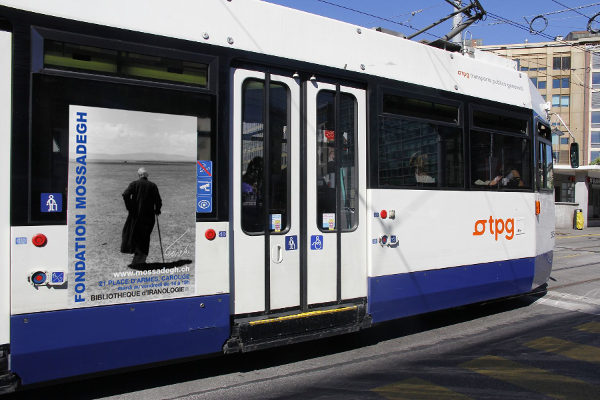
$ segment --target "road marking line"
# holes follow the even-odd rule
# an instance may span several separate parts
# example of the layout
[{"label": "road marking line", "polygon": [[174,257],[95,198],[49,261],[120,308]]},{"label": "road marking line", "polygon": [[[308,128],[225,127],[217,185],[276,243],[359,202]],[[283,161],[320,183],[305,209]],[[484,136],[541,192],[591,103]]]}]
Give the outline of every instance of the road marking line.
[{"label": "road marking line", "polygon": [[576,311],[594,315],[600,315],[600,300],[587,297],[579,296],[558,292],[548,292],[545,296],[535,301],[534,304],[550,306],[572,311]]},{"label": "road marking line", "polygon": [[587,254],[580,254],[565,256],[561,257],[557,257],[556,259],[560,259],[569,258],[577,257],[585,255],[589,255],[589,253]]},{"label": "road marking line", "polygon": [[556,239],[566,239],[583,237],[600,236],[600,234],[586,234],[582,235],[566,236],[556,236]]},{"label": "road marking line", "polygon": [[486,356],[458,365],[460,367],[497,379],[501,380],[520,387],[560,399],[583,399],[600,398],[600,388],[582,381],[567,377],[551,373],[545,370],[529,366],[494,356]]},{"label": "road marking line", "polygon": [[595,347],[563,340],[551,337],[545,337],[523,344],[526,346],[543,351],[557,354],[577,360],[593,363],[600,363],[600,348]]},{"label": "road marking line", "polygon": [[600,334],[600,323],[596,322],[591,322],[586,324],[575,327],[575,329],[586,331],[592,333]]},{"label": "road marking line", "polygon": [[419,378],[410,378],[403,381],[380,387],[372,390],[387,399],[392,400],[406,400],[410,399],[423,400],[452,399],[461,400],[466,400],[471,398],[445,388],[426,381]]}]

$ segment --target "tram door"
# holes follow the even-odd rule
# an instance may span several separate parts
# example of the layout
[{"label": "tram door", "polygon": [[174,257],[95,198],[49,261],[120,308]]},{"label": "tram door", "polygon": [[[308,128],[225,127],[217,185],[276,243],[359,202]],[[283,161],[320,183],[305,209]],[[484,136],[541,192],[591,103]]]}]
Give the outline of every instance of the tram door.
[{"label": "tram door", "polygon": [[364,90],[317,82],[306,81],[306,169],[307,221],[306,300],[308,307],[363,297],[367,295],[366,248],[367,242],[366,227],[366,103]]},{"label": "tram door", "polygon": [[[232,273],[232,299],[234,315],[262,314],[271,312],[301,310],[342,300],[366,296],[365,199],[365,96],[363,91],[331,85],[318,85],[268,73],[234,69],[232,105],[232,199],[231,203],[233,268]],[[305,102],[306,113],[301,113],[301,100]],[[301,97],[302,85],[306,89]]]}]

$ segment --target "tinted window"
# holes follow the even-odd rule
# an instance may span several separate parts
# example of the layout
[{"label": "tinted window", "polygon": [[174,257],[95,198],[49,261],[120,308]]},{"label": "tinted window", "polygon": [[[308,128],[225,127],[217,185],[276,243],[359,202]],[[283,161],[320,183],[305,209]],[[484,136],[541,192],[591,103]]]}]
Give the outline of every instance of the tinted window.
[{"label": "tinted window", "polygon": [[531,187],[530,176],[531,176],[530,139],[478,131],[471,131],[471,178],[474,188],[494,188],[525,189]]},{"label": "tinted window", "polygon": [[507,116],[493,113],[475,110],[473,112],[473,125],[477,127],[482,128],[514,133],[526,133],[527,127],[527,120]]},{"label": "tinted window", "polygon": [[379,134],[379,186],[406,186],[460,188],[464,187],[463,134],[463,129],[459,127],[446,126],[424,121],[415,121],[381,115]]},{"label": "tinted window", "polygon": [[90,72],[103,75],[128,77],[161,82],[170,82],[207,88],[208,64],[121,51],[112,50],[75,44],[46,40],[44,47],[44,67],[69,71],[84,72]]},{"label": "tinted window", "polygon": [[459,107],[416,99],[388,94],[383,94],[383,112],[386,113],[432,120],[453,123],[458,123],[459,119]]},{"label": "tinted window", "polygon": [[[274,82],[270,83],[269,98],[269,131],[266,136],[264,130],[265,106],[264,102],[265,82],[261,80],[248,80],[243,83],[242,94],[243,98],[242,121],[242,206],[242,229],[248,233],[265,233],[265,197],[268,197],[269,207],[269,231],[276,234],[285,232],[289,226],[290,185],[289,154],[289,137],[290,133],[288,129],[289,109],[289,91],[286,85]],[[267,171],[264,170],[265,151],[269,151],[269,165]],[[265,171],[267,175],[269,192],[265,194],[264,187]],[[265,146],[265,135],[268,140]]]},{"label": "tinted window", "polygon": [[[33,74],[32,131],[32,144],[30,204],[30,221],[48,222],[53,221],[66,223],[66,206],[61,213],[40,212],[41,193],[61,193],[63,199],[67,199],[67,176],[69,157],[69,106],[74,105],[123,110],[140,111],[150,113],[193,116],[197,118],[197,160],[215,160],[214,151],[216,134],[214,122],[215,100],[214,95],[178,91],[140,86],[76,79],[47,75]],[[148,157],[157,157],[157,154],[167,155],[171,149],[154,149],[149,152]],[[117,162],[114,154],[107,153],[99,156],[102,162]],[[139,142],[144,143],[144,135],[152,133],[140,132]],[[207,217],[217,214],[198,214],[198,217]],[[125,159],[124,164],[132,161]]]},{"label": "tinted window", "polygon": [[[316,222],[318,227],[323,231],[336,231],[339,227],[343,230],[352,230],[357,226],[358,220],[357,210],[359,198],[358,193],[358,172],[356,168],[356,99],[352,95],[340,92],[339,111],[336,107],[336,93],[332,91],[320,91],[317,96],[317,119],[316,142],[317,148],[317,209]],[[339,130],[335,125],[336,115],[339,115]],[[338,201],[340,205],[340,214],[337,213]]]}]

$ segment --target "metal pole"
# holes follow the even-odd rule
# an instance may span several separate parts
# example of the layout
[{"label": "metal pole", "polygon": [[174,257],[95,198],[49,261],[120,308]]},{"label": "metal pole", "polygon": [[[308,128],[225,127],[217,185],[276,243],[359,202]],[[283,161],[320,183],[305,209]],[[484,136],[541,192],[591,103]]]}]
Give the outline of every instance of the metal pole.
[{"label": "metal pole", "polygon": [[158,232],[159,236],[159,240],[161,251],[162,258],[163,264],[165,263],[162,242],[160,230],[159,221],[158,215],[156,215],[156,219]]}]

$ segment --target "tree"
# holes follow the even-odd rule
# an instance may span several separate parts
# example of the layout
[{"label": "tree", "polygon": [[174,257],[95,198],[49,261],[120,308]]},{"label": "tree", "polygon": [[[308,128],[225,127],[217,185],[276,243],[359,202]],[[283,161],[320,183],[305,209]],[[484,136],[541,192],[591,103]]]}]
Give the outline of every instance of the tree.
[{"label": "tree", "polygon": [[590,161],[590,165],[600,165],[600,157],[597,157],[596,159],[591,162]]}]

